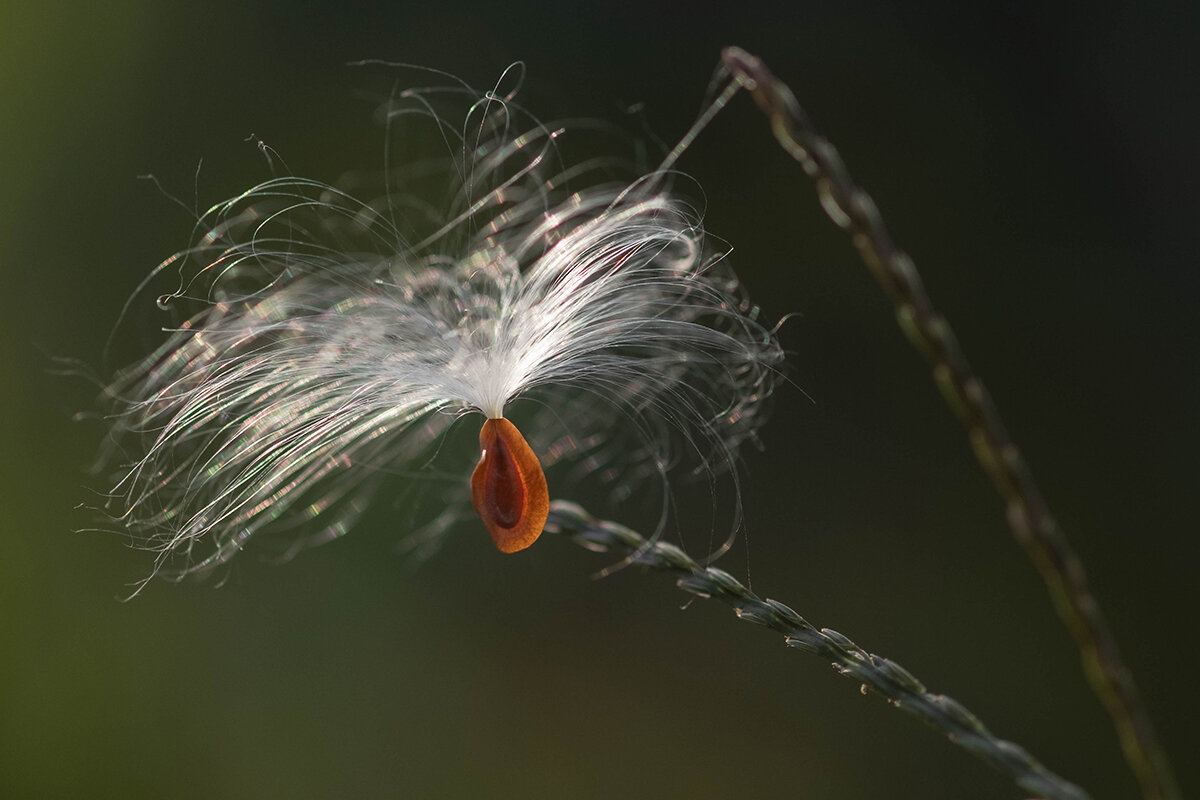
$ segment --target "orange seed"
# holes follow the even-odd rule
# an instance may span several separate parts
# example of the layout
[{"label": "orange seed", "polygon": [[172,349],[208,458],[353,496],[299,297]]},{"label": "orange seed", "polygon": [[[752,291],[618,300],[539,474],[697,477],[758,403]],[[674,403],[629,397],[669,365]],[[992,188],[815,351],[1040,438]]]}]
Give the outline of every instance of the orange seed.
[{"label": "orange seed", "polygon": [[473,504],[498,549],[505,553],[515,553],[532,545],[540,535],[548,515],[549,500],[546,480],[538,459],[518,429],[503,417],[484,421],[480,434],[481,456],[471,478]]}]

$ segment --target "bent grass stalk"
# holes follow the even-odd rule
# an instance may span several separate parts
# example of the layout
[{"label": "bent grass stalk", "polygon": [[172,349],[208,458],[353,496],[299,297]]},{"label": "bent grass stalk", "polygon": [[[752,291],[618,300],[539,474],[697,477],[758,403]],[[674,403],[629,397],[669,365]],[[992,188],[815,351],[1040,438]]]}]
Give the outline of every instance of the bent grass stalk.
[{"label": "bent grass stalk", "polygon": [[1112,718],[1125,758],[1140,783],[1145,800],[1173,800],[1180,796],[1170,767],[1134,681],[1096,599],[1089,588],[1082,563],[1051,514],[1025,459],[1005,429],[991,396],[970,365],[944,317],[934,308],[911,258],[894,244],[873,201],[852,179],[836,148],[816,130],[788,86],[775,77],[760,59],[735,46],[724,49],[717,77],[731,81],[714,103],[714,114],[740,87],[748,91],[768,119],[775,139],[815,183],[822,207],[833,222],[847,231],[865,264],[895,305],[897,319],[907,338],[932,366],[935,383],[966,429],[973,452],[1004,501],[1009,526],[1048,587],[1055,606],[1076,641],[1089,682]]},{"label": "bent grass stalk", "polygon": [[884,696],[891,704],[910,713],[944,732],[952,742],[976,755],[1012,778],[1020,788],[1046,800],[1088,800],[1088,793],[1049,770],[1020,745],[995,737],[975,715],[947,695],[929,693],[922,683],[899,664],[865,650],[839,632],[811,624],[791,608],[774,600],[761,598],[724,570],[700,564],[677,546],[660,540],[649,540],[619,523],[598,520],[577,504],[556,500],[551,506],[546,532],[564,535],[589,550],[614,553],[632,562],[674,575],[679,589],[696,596],[718,600],[733,608],[738,617],[784,635],[787,646],[829,659],[837,672]]}]

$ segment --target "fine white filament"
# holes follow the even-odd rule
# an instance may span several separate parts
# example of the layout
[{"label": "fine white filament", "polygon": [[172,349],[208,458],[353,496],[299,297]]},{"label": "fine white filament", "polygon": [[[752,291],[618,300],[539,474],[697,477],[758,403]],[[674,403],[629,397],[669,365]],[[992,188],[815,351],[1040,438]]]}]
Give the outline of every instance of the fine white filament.
[{"label": "fine white filament", "polygon": [[[618,161],[600,157],[564,164],[563,148],[573,129],[545,127],[521,112],[507,94],[453,87],[400,92],[381,110],[390,132],[387,161],[411,150],[408,126],[417,120],[435,132],[439,156],[414,156],[371,180],[351,175],[336,186],[296,177],[273,178],[201,214],[194,245],[161,264],[153,276],[179,275],[179,287],[159,300],[180,315],[164,343],[149,356],[118,374],[106,391],[112,422],[107,459],[119,463],[108,511],[139,544],[157,552],[155,572],[174,578],[222,564],[259,535],[276,542],[282,554],[341,535],[356,521],[383,480],[418,466],[458,417],[473,411],[499,418],[521,397],[522,427],[554,479],[554,465],[576,463],[576,477],[603,468],[621,475],[664,474],[678,464],[703,471],[730,467],[738,446],[758,429],[782,353],[771,331],[758,322],[727,265],[707,248],[697,212],[671,195],[663,170],[620,181]],[[468,469],[478,453],[466,452],[462,461]],[[465,470],[460,498],[468,498]]]}]

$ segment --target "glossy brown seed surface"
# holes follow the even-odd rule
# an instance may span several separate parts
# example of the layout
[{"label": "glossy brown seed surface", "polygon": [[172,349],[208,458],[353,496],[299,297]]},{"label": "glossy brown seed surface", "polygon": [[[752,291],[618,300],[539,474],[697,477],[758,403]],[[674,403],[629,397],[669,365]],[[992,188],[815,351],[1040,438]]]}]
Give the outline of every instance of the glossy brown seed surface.
[{"label": "glossy brown seed surface", "polygon": [[498,549],[506,553],[514,553],[529,547],[540,536],[548,514],[549,501],[546,480],[538,459],[516,427],[505,418],[486,420],[480,433],[481,458],[471,478],[473,504]]}]

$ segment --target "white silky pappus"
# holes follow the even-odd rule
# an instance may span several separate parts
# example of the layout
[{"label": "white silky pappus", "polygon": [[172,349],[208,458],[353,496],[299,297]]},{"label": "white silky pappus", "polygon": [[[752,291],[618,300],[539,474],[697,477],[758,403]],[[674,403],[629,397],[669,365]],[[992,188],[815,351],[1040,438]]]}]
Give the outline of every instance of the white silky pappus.
[{"label": "white silky pappus", "polygon": [[[385,173],[371,180],[350,176],[336,186],[292,176],[270,179],[200,214],[194,245],[164,261],[151,275],[156,281],[177,273],[179,286],[158,301],[179,316],[160,348],[116,376],[104,394],[112,412],[106,462],[117,466],[107,512],[138,544],[157,553],[154,573],[177,578],[222,564],[253,541],[271,542],[280,557],[347,532],[385,481],[413,482],[457,418],[474,413],[495,419],[517,413],[538,457],[550,470],[550,493],[568,493],[570,482],[604,474],[627,488],[679,469],[734,475],[735,450],[761,425],[782,352],[718,252],[710,251],[697,211],[671,194],[669,174],[653,170],[629,180],[615,179],[619,161],[602,157],[569,165],[562,151],[573,129],[545,127],[518,109],[509,95],[447,87],[400,92],[381,110],[389,132]],[[470,501],[467,476],[478,453],[464,452],[462,478],[450,493],[431,481],[444,521],[457,518]],[[425,157],[412,126],[424,124],[441,155]],[[424,546],[448,526],[425,526]],[[397,167],[398,152],[417,153]]]}]

